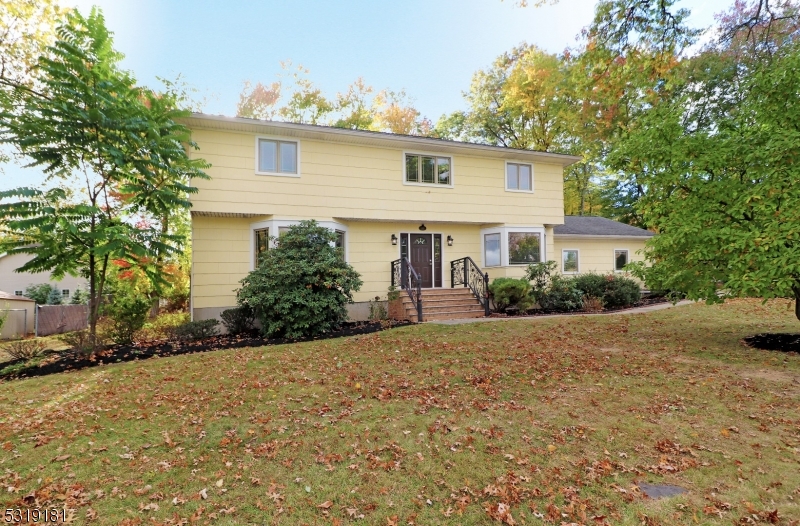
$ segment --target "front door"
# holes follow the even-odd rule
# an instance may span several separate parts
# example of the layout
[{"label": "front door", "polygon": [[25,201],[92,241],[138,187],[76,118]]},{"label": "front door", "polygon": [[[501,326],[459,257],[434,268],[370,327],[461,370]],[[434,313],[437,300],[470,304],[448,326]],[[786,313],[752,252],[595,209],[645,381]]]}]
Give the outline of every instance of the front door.
[{"label": "front door", "polygon": [[433,288],[433,246],[431,234],[422,234],[412,233],[409,237],[410,244],[409,251],[411,264],[420,275],[421,285],[424,288]]}]

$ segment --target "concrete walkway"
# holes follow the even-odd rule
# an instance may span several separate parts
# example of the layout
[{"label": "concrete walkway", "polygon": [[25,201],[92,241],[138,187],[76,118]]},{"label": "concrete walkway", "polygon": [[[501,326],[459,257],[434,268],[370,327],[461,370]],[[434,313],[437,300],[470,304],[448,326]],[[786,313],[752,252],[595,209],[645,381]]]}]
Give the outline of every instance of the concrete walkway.
[{"label": "concrete walkway", "polygon": [[449,325],[457,325],[473,323],[512,321],[530,321],[558,317],[606,316],[640,314],[696,303],[693,301],[687,300],[683,300],[675,304],[669,303],[664,303],[635,308],[618,311],[613,311],[605,313],[581,314],[553,314],[534,316],[522,316],[458,319],[452,320],[430,321],[425,323]]}]

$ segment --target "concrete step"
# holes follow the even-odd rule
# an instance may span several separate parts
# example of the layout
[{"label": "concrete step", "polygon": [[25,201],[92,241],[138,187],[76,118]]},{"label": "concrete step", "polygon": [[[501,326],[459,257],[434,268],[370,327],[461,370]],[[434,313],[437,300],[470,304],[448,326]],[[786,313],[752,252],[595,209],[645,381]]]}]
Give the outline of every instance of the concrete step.
[{"label": "concrete step", "polygon": [[[463,303],[458,305],[446,306],[432,306],[424,302],[423,303],[423,313],[426,318],[428,314],[467,311],[477,311],[483,313],[484,309],[480,304],[474,303]],[[416,312],[415,308],[412,306],[406,308],[406,313]]]}]

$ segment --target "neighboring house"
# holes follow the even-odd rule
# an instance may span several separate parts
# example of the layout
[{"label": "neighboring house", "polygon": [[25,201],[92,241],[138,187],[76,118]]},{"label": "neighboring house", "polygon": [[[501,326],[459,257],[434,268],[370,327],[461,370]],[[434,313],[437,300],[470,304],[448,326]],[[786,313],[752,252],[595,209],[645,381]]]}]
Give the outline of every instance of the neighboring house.
[{"label": "neighboring house", "polygon": [[555,254],[549,259],[559,260],[559,270],[565,274],[622,272],[625,265],[632,262],[643,260],[642,250],[647,240],[655,234],[649,231],[602,217],[590,216],[564,216],[564,225],[554,226]]},{"label": "neighboring house", "polygon": [[[491,278],[523,276],[528,263],[561,258],[553,228],[563,224],[563,168],[580,159],[572,156],[409,136],[308,125],[196,114],[185,120],[200,150],[191,153],[210,162],[210,180],[196,180],[199,192],[191,197],[193,257],[191,288],[191,311],[194,320],[218,317],[222,310],[236,306],[236,290],[247,273],[254,269],[259,256],[285,228],[307,218],[335,231],[345,259],[361,274],[364,284],[349,311],[352,319],[365,319],[370,299],[385,298],[390,284],[400,281],[399,259],[407,257],[420,278],[427,318],[484,314],[475,297],[449,298],[452,274],[462,293],[470,294],[460,282],[467,256]],[[578,248],[589,247],[593,240],[576,240]],[[461,310],[449,306],[472,301]]]},{"label": "neighboring house", "polygon": [[34,300],[18,295],[11,294],[0,290],[0,315],[5,316],[5,320],[0,334],[0,339],[6,339],[23,337],[28,334],[33,334],[35,330],[35,304]]},{"label": "neighboring house", "polygon": [[18,296],[22,296],[27,286],[48,283],[58,288],[61,292],[63,301],[68,303],[71,296],[78,289],[87,290],[87,281],[82,278],[67,275],[61,280],[53,280],[49,273],[14,272],[34,257],[28,254],[5,254],[0,254],[0,289],[5,290]]}]

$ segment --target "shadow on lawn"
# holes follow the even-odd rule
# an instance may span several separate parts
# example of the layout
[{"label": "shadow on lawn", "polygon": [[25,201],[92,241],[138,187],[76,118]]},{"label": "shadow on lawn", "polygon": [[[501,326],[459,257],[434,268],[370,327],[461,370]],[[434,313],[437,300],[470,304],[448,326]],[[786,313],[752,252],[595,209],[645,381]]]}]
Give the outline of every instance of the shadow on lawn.
[{"label": "shadow on lawn", "polygon": [[744,344],[750,347],[765,350],[769,350],[789,352],[800,352],[800,334],[784,333],[761,333],[743,339]]},{"label": "shadow on lawn", "polygon": [[411,322],[393,322],[389,324],[378,322],[350,322],[343,325],[341,329],[317,337],[301,339],[290,339],[280,338],[268,339],[260,336],[257,331],[244,335],[221,335],[194,341],[157,341],[145,342],[128,345],[113,345],[90,356],[72,350],[53,352],[35,363],[18,360],[5,363],[0,371],[0,380],[10,380],[42,376],[64,372],[79,370],[100,365],[120,363],[157,357],[164,357],[237,348],[267,346],[375,333],[390,328],[408,325]]}]

